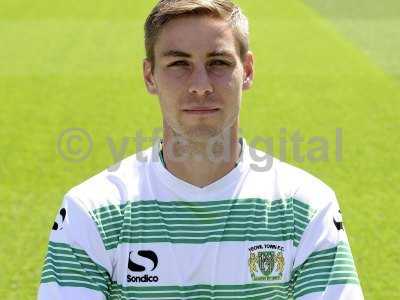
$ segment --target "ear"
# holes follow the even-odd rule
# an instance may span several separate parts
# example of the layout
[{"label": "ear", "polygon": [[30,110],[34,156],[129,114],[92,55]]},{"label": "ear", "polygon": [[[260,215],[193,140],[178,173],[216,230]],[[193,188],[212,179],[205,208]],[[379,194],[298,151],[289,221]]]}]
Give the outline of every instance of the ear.
[{"label": "ear", "polygon": [[250,51],[249,50],[245,56],[245,58],[243,64],[244,73],[243,76],[243,83],[242,88],[243,90],[247,90],[251,88],[253,82],[254,74],[254,56],[252,52]]},{"label": "ear", "polygon": [[146,59],[144,59],[143,64],[143,76],[145,83],[147,89],[150,94],[158,94],[158,90],[156,85],[152,71],[152,64],[150,60]]}]

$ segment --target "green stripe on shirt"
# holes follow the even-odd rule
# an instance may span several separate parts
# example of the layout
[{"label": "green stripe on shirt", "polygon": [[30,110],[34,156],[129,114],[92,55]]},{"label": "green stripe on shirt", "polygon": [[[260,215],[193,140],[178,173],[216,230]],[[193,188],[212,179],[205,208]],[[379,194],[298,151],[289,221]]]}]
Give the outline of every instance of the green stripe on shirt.
[{"label": "green stripe on shirt", "polygon": [[228,241],[255,241],[259,240],[272,241],[282,241],[293,240],[294,245],[297,246],[306,227],[316,211],[306,204],[295,199],[277,200],[272,201],[255,198],[253,199],[241,199],[199,202],[174,201],[168,202],[154,200],[140,201],[135,201],[119,206],[113,205],[97,209],[91,212],[92,218],[96,223],[107,250],[113,249],[123,243],[147,243],[164,242],[198,244],[209,242]]},{"label": "green stripe on shirt", "polygon": [[222,299],[226,300],[237,299],[250,299],[254,300],[259,299],[265,299],[288,300],[288,283],[272,284],[249,284],[227,285],[207,285],[207,284],[183,286],[131,286],[125,287],[115,283],[112,285],[110,300],[135,299],[156,299],[160,300],[169,299],[188,299],[193,300],[200,299],[204,300],[209,299]]},{"label": "green stripe on shirt", "polygon": [[337,247],[315,252],[300,266],[293,271],[291,282],[281,283],[263,283],[228,285],[214,285],[204,284],[184,286],[169,285],[137,286],[123,286],[115,282],[111,282],[106,270],[92,261],[85,251],[74,248],[66,244],[50,242],[42,277],[41,283],[56,283],[62,286],[86,288],[102,292],[110,300],[149,299],[189,299],[193,300],[200,299],[255,299],[274,299],[278,300],[297,299],[302,296],[310,293],[324,291],[328,286],[338,284],[359,284],[352,257],[348,245],[342,242]]},{"label": "green stripe on shirt", "polygon": [[46,256],[41,278],[41,283],[48,283],[53,282],[59,284],[60,286],[81,287],[102,292],[104,295],[108,296],[111,283],[107,270],[101,266],[93,262],[86,252],[82,250],[74,248],[67,244],[63,243],[58,243],[50,241],[48,247],[48,251]]},{"label": "green stripe on shirt", "polygon": [[344,284],[359,284],[358,276],[355,267],[352,255],[348,244],[344,242],[340,242],[337,247],[315,252],[310,255],[306,261],[292,272],[292,282],[294,299],[313,292],[323,292],[329,285]]}]

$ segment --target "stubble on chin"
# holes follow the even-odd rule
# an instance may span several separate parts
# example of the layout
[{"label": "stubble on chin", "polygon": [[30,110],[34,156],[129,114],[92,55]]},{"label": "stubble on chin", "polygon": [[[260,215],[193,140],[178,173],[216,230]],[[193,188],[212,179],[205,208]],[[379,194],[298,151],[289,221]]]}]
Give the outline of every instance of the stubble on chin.
[{"label": "stubble on chin", "polygon": [[191,128],[188,128],[185,130],[184,137],[189,140],[195,142],[206,142],[211,139],[217,136],[218,135],[218,131],[216,128],[208,126],[202,125],[198,125],[200,126],[195,126]]}]

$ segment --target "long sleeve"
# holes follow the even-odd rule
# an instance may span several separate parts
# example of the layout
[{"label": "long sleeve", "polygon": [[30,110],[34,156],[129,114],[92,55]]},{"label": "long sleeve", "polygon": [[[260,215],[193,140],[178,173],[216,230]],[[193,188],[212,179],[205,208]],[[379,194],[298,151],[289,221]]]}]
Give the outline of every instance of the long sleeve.
[{"label": "long sleeve", "polygon": [[55,221],[50,235],[47,253],[44,264],[38,295],[38,300],[75,300],[79,299],[104,300],[108,297],[111,284],[110,276],[112,268],[97,228],[89,213],[79,201],[67,195],[64,199]]},{"label": "long sleeve", "polygon": [[[291,286],[294,299],[303,300],[363,300],[363,296],[348,240],[343,223],[338,203],[334,192],[330,189],[319,189],[315,194],[316,200],[320,203],[316,209],[313,217],[303,234],[297,249],[294,264],[294,268],[292,273]],[[308,186],[299,190],[297,198],[309,197],[312,193],[312,187]]]}]

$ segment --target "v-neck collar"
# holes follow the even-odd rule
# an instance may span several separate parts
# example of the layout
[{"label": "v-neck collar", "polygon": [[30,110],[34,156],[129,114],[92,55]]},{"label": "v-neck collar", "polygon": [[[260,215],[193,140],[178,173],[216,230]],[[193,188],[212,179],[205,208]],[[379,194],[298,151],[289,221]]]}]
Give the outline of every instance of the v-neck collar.
[{"label": "v-neck collar", "polygon": [[152,150],[153,152],[152,157],[157,158],[151,162],[150,166],[153,173],[158,179],[163,184],[175,193],[186,199],[191,199],[200,201],[202,200],[211,199],[221,192],[228,188],[233,184],[238,182],[247,172],[249,168],[248,159],[248,146],[245,139],[242,136],[240,139],[242,146],[241,154],[236,166],[224,176],[209,184],[207,186],[201,187],[196,186],[177,177],[166,169],[159,154],[161,144],[161,140],[158,140],[153,146]]}]

